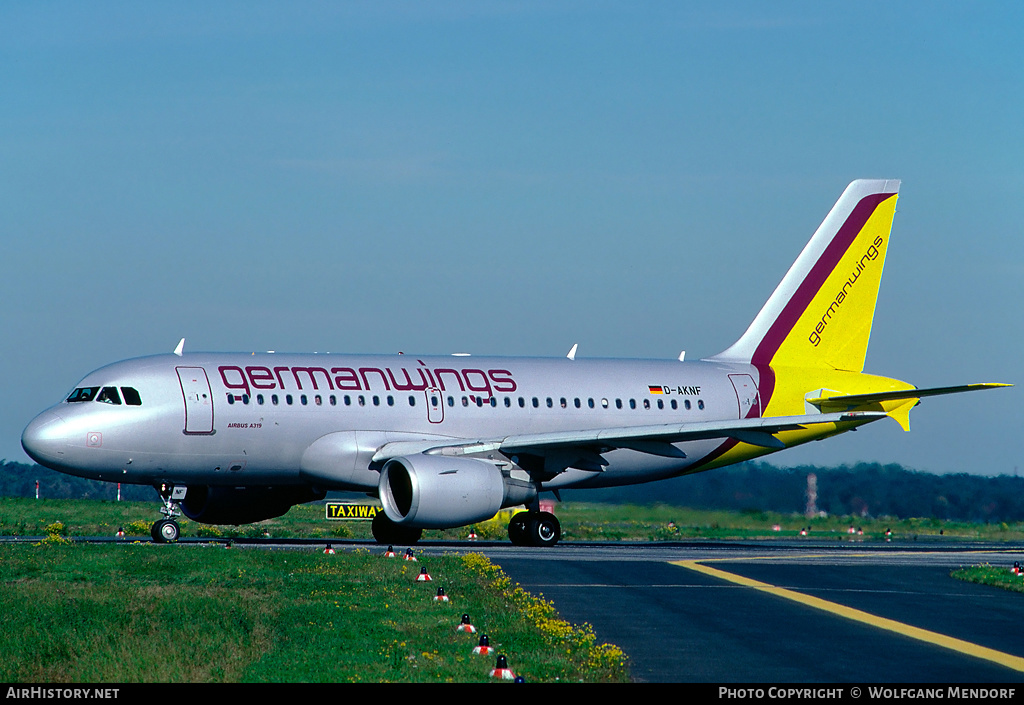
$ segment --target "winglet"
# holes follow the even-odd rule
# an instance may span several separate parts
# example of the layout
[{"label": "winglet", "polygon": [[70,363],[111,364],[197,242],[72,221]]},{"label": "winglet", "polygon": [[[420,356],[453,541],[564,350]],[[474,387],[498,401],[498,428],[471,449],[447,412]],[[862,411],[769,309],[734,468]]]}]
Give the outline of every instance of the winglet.
[{"label": "winglet", "polygon": [[185,340],[183,337],[179,342],[174,350],[174,354],[180,357],[182,354]]},{"label": "winglet", "polygon": [[575,343],[567,355],[568,360],[574,360],[578,347],[578,343]]}]

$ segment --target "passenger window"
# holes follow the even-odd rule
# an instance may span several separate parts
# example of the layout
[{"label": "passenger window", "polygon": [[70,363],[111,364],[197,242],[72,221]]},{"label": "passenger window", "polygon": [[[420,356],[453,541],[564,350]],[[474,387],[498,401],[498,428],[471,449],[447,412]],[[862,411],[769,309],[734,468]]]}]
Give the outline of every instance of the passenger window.
[{"label": "passenger window", "polygon": [[574,401],[574,405],[577,409],[581,408],[581,401],[579,398],[575,398]]},{"label": "passenger window", "polygon": [[273,394],[272,396],[271,394],[271,401],[273,405],[278,405],[279,403],[279,398],[277,394]]},{"label": "passenger window", "polygon": [[[410,395],[408,399],[409,401],[409,406],[414,408],[415,404],[415,397]],[[433,397],[432,400],[433,404],[436,405],[436,397]]]},{"label": "passenger window", "polygon": [[631,409],[636,409],[636,403],[635,399],[630,399],[629,401],[629,405]]},{"label": "passenger window", "polygon": [[657,405],[659,409],[664,409],[664,404],[663,400],[659,399],[657,402]]},{"label": "passenger window", "polygon": [[532,405],[535,409],[539,407],[539,400],[537,397],[533,397],[532,400]]},{"label": "passenger window", "polygon": [[553,402],[552,398],[548,397],[547,399],[546,397],[546,404],[548,408],[552,408],[553,406]]},{"label": "passenger window", "polygon": [[507,408],[511,407],[511,400],[508,396],[504,397],[504,404]]},{"label": "passenger window", "polygon": [[264,403],[264,396],[261,394],[257,394],[256,400],[259,405],[263,405]]},{"label": "passenger window", "polygon": [[138,406],[142,404],[140,393],[136,389],[129,387],[121,387],[122,396],[123,396],[125,404],[129,405]]},{"label": "passenger window", "polygon": [[670,405],[673,410],[676,410],[678,407],[677,400],[673,399],[670,401]]},{"label": "passenger window", "polygon": [[687,400],[684,400],[684,407],[687,411],[691,409],[691,403],[689,399],[685,399]]},{"label": "passenger window", "polygon": [[521,396],[519,397],[518,398],[518,404],[520,408],[525,408],[525,398]]},{"label": "passenger window", "polygon": [[645,399],[644,398],[643,403],[645,409],[649,409],[651,408],[650,401],[649,399]]},{"label": "passenger window", "polygon": [[337,404],[337,400],[336,396],[332,394],[331,396],[330,394],[330,405],[332,406],[336,406]]},{"label": "passenger window", "polygon": [[96,399],[96,401],[115,405],[120,405],[121,403],[120,397],[117,391],[116,387],[103,387]]},{"label": "passenger window", "polygon": [[618,397],[615,401],[616,408],[618,409],[622,409],[623,407],[622,400]]},{"label": "passenger window", "polygon": [[394,397],[388,394],[387,399],[387,405],[390,406],[394,406]]},{"label": "passenger window", "polygon": [[345,406],[350,406],[351,404],[351,396],[349,395],[344,395],[343,401]]},{"label": "passenger window", "polygon": [[698,399],[698,409],[700,410],[704,410],[705,406],[703,400]]},{"label": "passenger window", "polygon": [[300,395],[300,400],[302,405],[307,405],[308,401],[307,397],[304,393],[303,395]]},{"label": "passenger window", "polygon": [[293,395],[289,394],[285,396],[285,400],[287,405],[292,405],[293,403]]},{"label": "passenger window", "polygon": [[315,405],[319,406],[322,405],[322,400],[321,395],[315,395],[314,399],[315,403]]}]

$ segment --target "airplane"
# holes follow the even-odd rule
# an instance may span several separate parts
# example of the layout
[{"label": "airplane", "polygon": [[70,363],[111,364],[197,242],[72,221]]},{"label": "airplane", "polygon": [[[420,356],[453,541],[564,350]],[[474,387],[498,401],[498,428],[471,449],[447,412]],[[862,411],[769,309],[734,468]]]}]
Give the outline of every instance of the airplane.
[{"label": "airplane", "polygon": [[562,537],[557,517],[539,508],[539,493],[642,483],[710,470],[853,430],[889,416],[909,431],[910,411],[922,398],[1012,385],[987,383],[920,389],[904,381],[862,373],[900,184],[898,180],[860,180],[851,182],[745,332],[726,350],[703,360],[576,359],[577,346],[560,358],[248,353],[184,353],[183,340],[173,352],[117,362],[87,374],[62,401],[39,414],[25,429],[21,444],[33,461],[61,472],[104,481],[154,485],[164,503],[151,535],[160,543],[180,538],[179,515],[208,524],[247,524],[281,516],[294,505],[324,498],[329,490],[354,490],[378,497],[384,509],[373,520],[373,537],[380,543],[415,544],[425,530],[467,526],[493,517],[500,509],[523,506],[510,520],[507,534],[514,545],[553,547]]}]

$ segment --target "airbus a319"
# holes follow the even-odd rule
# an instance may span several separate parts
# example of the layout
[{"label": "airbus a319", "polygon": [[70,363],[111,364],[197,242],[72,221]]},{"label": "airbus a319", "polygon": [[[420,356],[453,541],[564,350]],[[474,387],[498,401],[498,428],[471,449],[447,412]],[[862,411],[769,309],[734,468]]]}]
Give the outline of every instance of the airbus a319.
[{"label": "airbus a319", "polygon": [[862,373],[900,182],[860,179],[849,185],[746,331],[726,350],[703,361],[604,359],[552,358],[389,355],[213,354],[176,352],[113,363],[88,374],[61,402],[39,414],[23,431],[22,446],[37,463],[62,472],[103,481],[154,485],[161,493],[163,518],[153,524],[154,540],[177,541],[180,511],[197,522],[242,525],[280,516],[294,505],[323,498],[331,490],[357,490],[379,498],[384,507],[372,524],[375,538],[382,543],[416,543],[423,530],[464,526],[488,519],[502,508],[523,506],[507,527],[513,544],[550,547],[561,539],[558,518],[538,507],[541,492],[643,483],[721,467],[848,431],[889,416],[909,431],[909,412],[924,397],[1009,385],[983,383],[921,390],[903,381]]}]

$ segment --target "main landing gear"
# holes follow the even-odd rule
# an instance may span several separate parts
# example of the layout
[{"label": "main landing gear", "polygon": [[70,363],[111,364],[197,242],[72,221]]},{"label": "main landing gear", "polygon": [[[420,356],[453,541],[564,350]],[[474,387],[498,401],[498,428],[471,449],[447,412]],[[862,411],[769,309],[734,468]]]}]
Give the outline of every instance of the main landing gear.
[{"label": "main landing gear", "polygon": [[422,536],[423,530],[418,528],[409,528],[396,524],[389,519],[384,511],[380,509],[372,520],[371,529],[375,541],[379,544],[394,544],[413,545],[417,543]]},{"label": "main landing gear", "polygon": [[553,546],[560,540],[561,534],[560,523],[554,515],[548,512],[530,510],[519,512],[513,516],[508,526],[508,535],[513,545],[522,546],[548,547]]},{"label": "main landing gear", "polygon": [[164,505],[160,510],[165,517],[157,521],[151,526],[151,535],[154,542],[159,543],[174,543],[180,538],[180,527],[175,518],[181,515],[179,507],[180,502],[184,497],[187,488],[170,486],[165,484],[157,488]]}]

